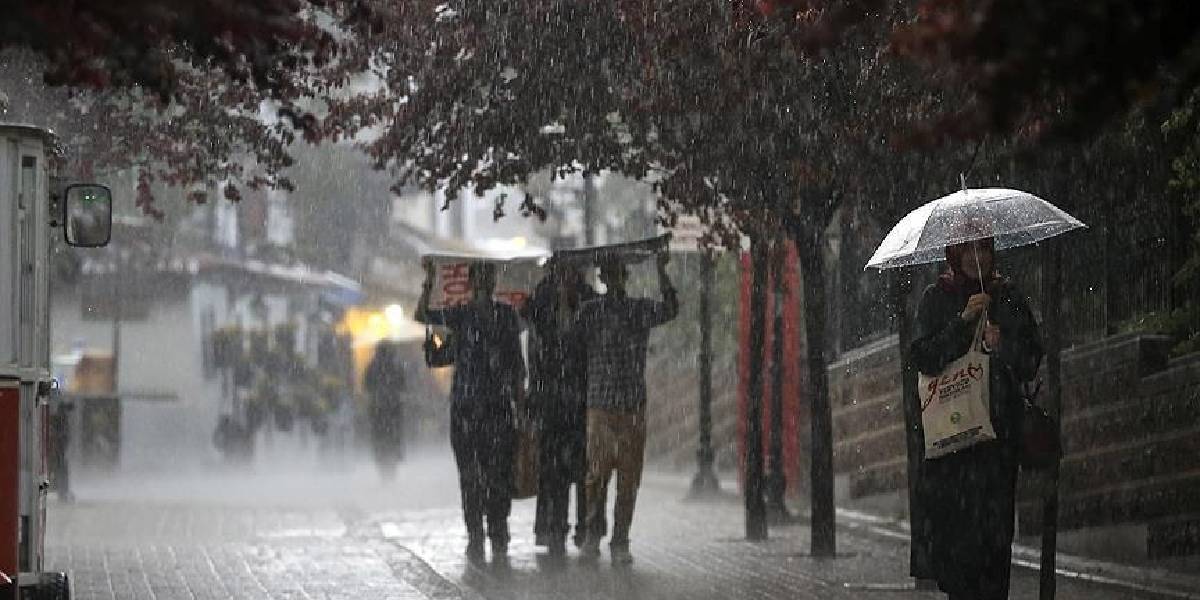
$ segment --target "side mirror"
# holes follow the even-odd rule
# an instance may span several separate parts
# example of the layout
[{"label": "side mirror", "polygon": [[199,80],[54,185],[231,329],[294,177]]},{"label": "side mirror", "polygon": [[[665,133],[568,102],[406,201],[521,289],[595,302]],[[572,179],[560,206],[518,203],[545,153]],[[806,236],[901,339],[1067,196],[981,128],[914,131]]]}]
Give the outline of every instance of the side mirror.
[{"label": "side mirror", "polygon": [[97,184],[74,184],[66,187],[63,195],[64,227],[65,239],[68,245],[76,247],[101,247],[107,245],[111,238],[112,220],[112,201],[111,192],[108,187]]}]

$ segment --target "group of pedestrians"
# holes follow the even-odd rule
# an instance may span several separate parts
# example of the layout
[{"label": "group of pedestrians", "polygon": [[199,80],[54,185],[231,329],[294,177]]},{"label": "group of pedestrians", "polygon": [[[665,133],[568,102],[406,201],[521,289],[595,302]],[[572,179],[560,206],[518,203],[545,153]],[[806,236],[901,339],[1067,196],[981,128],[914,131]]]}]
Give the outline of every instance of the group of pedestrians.
[{"label": "group of pedestrians", "polygon": [[[586,561],[600,556],[600,540],[607,534],[606,497],[611,477],[617,474],[610,554],[615,564],[630,564],[630,528],[641,478],[646,437],[646,353],[650,330],[676,317],[679,301],[665,270],[669,255],[661,252],[656,263],[662,300],[629,297],[626,292],[627,268],[617,256],[599,261],[599,277],[607,292],[598,295],[575,265],[555,259],[521,311],[493,299],[497,274],[493,265],[477,262],[468,269],[473,300],[459,306],[430,310],[431,271],[416,311],[416,320],[452,330],[455,371],[451,395],[451,440],[458,467],[470,560],[483,560],[485,538],[490,538],[494,558],[505,559],[510,536],[507,521],[513,496],[514,410],[528,410],[539,434],[539,484],[535,537],[554,556],[566,553],[573,485],[576,507],[575,543]],[[993,239],[946,247],[946,272],[923,295],[917,317],[918,333],[911,349],[917,370],[932,376],[966,352],[978,335],[990,356],[991,419],[997,438],[922,464],[918,493],[926,519],[914,525],[914,543],[927,544],[930,560],[918,576],[933,579],[952,599],[1007,598],[1024,399],[1020,387],[1034,378],[1043,355],[1037,323],[1024,296],[995,268]],[[525,323],[529,333],[529,386],[519,336]]]},{"label": "group of pedestrians", "polygon": [[[466,554],[472,562],[485,559],[485,540],[489,540],[494,560],[505,560],[510,536],[508,521],[512,500],[516,410],[525,412],[537,429],[539,474],[535,539],[555,556],[564,556],[569,530],[571,487],[575,486],[576,520],[574,540],[585,560],[598,558],[601,539],[607,534],[606,499],[608,486],[614,472],[617,478],[610,555],[616,564],[630,563],[629,534],[641,476],[646,432],[645,364],[650,330],[676,317],[679,301],[665,269],[670,255],[659,252],[656,265],[662,301],[627,296],[628,268],[619,255],[607,255],[597,261],[605,293],[599,294],[588,285],[578,265],[552,258],[528,302],[519,311],[495,299],[496,267],[483,261],[471,264],[467,273],[473,296],[466,304],[431,310],[432,263],[415,314],[416,321],[448,328],[454,341],[454,376],[451,391],[451,442],[459,473],[463,515],[468,535]],[[523,324],[528,325],[529,386],[520,338]]]}]

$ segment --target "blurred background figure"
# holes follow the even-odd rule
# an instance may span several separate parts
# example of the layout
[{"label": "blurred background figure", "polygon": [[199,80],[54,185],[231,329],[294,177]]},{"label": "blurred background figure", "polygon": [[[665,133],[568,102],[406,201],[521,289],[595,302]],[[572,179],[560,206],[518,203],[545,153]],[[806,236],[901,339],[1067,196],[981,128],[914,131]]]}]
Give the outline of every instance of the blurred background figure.
[{"label": "blurred background figure", "polygon": [[374,456],[381,475],[386,482],[394,477],[397,463],[403,459],[403,448],[404,402],[407,385],[402,359],[394,343],[382,339],[378,344],[373,358],[365,374],[364,382],[369,398],[369,412],[371,443]]}]

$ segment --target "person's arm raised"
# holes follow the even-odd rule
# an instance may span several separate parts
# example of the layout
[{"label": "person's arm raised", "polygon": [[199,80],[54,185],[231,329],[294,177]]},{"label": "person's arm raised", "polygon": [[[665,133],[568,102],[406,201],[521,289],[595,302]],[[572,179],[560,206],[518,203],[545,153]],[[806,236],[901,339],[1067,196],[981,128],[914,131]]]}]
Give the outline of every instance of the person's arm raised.
[{"label": "person's arm raised", "polygon": [[659,286],[663,299],[661,312],[658,316],[656,325],[672,320],[677,316],[679,309],[678,295],[674,287],[666,270],[666,267],[670,260],[670,254],[664,251],[658,254],[656,261],[656,265],[658,276]]},{"label": "person's arm raised", "polygon": [[432,261],[425,259],[423,262],[423,267],[426,275],[422,285],[422,290],[418,303],[414,312],[414,320],[421,323],[428,323],[430,298],[433,284],[436,278],[436,267]]}]

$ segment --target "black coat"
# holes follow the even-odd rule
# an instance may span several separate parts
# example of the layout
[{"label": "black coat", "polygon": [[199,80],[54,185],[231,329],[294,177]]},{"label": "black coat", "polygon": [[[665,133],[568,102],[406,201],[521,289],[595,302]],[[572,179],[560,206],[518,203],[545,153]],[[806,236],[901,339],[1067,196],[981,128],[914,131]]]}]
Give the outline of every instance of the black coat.
[{"label": "black coat", "polygon": [[377,346],[376,353],[366,370],[364,377],[364,387],[370,395],[372,412],[384,415],[400,411],[407,385],[404,363],[397,349],[389,342],[382,341]]},{"label": "black coat", "polygon": [[[1018,447],[1022,409],[1021,385],[1035,377],[1043,353],[1038,326],[1027,301],[1009,281],[996,280],[987,289],[993,300],[987,317],[1001,328],[1001,343],[990,355],[990,396],[992,423],[999,438],[937,459],[923,460],[918,486],[918,501],[923,503],[924,522],[914,524],[914,540],[928,539],[932,574],[944,592],[979,599],[1007,598],[1013,534]],[[945,277],[925,290],[918,312],[916,337],[911,348],[914,365],[922,374],[933,375],[967,352],[973,340],[976,325],[962,321],[960,314],[973,290]]]},{"label": "black coat", "polygon": [[[537,285],[533,295],[522,311],[522,315],[530,325],[530,405],[542,429],[563,429],[583,431],[584,395],[586,391],[586,349],[579,335],[570,332],[559,323],[557,283],[548,278]],[[579,305],[598,296],[590,286],[581,284],[578,293]]]}]

